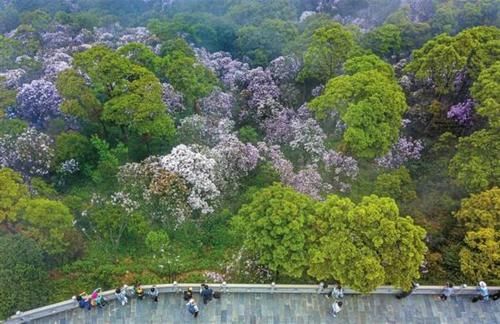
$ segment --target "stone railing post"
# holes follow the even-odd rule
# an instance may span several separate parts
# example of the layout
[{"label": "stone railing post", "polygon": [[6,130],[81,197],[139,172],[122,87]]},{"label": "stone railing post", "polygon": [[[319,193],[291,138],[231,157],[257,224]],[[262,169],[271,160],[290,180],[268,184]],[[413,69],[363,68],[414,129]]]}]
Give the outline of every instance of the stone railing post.
[{"label": "stone railing post", "polygon": [[323,291],[324,287],[324,283],[322,282],[320,282],[319,285],[318,290],[318,294],[321,294]]},{"label": "stone railing post", "polygon": [[221,285],[221,288],[224,294],[225,293],[227,292],[227,285],[225,281],[223,281]]}]

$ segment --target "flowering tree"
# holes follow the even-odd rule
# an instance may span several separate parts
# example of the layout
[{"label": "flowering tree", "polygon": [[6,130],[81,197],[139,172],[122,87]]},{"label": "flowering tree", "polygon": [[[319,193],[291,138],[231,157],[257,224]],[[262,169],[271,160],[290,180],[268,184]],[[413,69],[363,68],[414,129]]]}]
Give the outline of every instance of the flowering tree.
[{"label": "flowering tree", "polygon": [[232,118],[232,111],[235,104],[235,99],[232,94],[223,92],[219,89],[215,89],[208,97],[202,98],[200,103],[201,109],[204,115],[215,118]]},{"label": "flowering tree", "polygon": [[421,155],[421,151],[423,150],[423,145],[421,140],[413,140],[412,138],[400,137],[397,143],[395,143],[390,151],[385,155],[379,158],[375,159],[376,164],[382,167],[387,168],[397,168],[401,166],[410,160],[416,160],[420,159]]},{"label": "flowering tree", "polygon": [[39,132],[33,128],[27,128],[24,132],[17,136],[7,135],[0,137],[0,165],[11,168],[21,173],[26,177],[41,176],[48,174],[54,156],[53,141],[48,135]]},{"label": "flowering tree", "polygon": [[329,150],[323,155],[322,160],[323,160],[326,178],[333,189],[339,190],[341,192],[346,192],[350,190],[350,186],[349,182],[357,177],[359,170],[357,161],[353,158],[332,150]]},{"label": "flowering tree", "polygon": [[28,84],[23,85],[17,95],[17,106],[15,110],[16,115],[23,119],[28,120],[32,126],[39,128],[43,128],[47,126],[47,122],[52,118],[60,116],[61,114],[59,107],[62,101],[54,84],[41,78],[40,80],[35,80]]},{"label": "flowering tree", "polygon": [[447,114],[448,118],[452,119],[462,126],[471,126],[473,122],[474,100],[468,99],[465,101],[457,104],[450,107]]},{"label": "flowering tree", "polygon": [[217,163],[217,176],[218,182],[223,182],[218,186],[221,188],[225,186],[237,185],[238,179],[246,175],[257,166],[260,159],[260,155],[258,149],[251,144],[244,144],[233,134],[222,137],[219,143],[211,150],[210,155]]},{"label": "flowering tree", "polygon": [[184,143],[189,144],[197,144],[209,146],[214,146],[223,138],[229,135],[232,131],[234,127],[234,123],[232,120],[225,118],[221,119],[213,118],[197,115],[192,115],[181,120],[180,124],[178,128],[179,137],[182,138]]},{"label": "flowering tree", "polygon": [[162,83],[162,99],[166,106],[169,113],[177,113],[185,110],[184,104],[183,101],[183,95],[179,92],[176,91],[173,87],[173,86],[168,83]]},{"label": "flowering tree", "polygon": [[177,224],[186,219],[191,212],[191,210],[187,204],[188,187],[184,180],[177,175],[168,171],[161,167],[159,157],[150,157],[140,163],[128,163],[120,167],[117,177],[122,189],[130,195],[134,200],[138,202],[147,215],[151,216],[153,220],[157,220],[164,223],[173,218]]},{"label": "flowering tree", "polygon": [[237,60],[233,60],[230,54],[225,52],[220,52],[210,53],[204,49],[197,49],[195,51],[198,61],[213,71],[226,87],[232,90],[236,89],[246,78],[247,73],[250,69],[248,65]]},{"label": "flowering tree", "polygon": [[217,161],[200,152],[195,146],[188,146],[181,144],[174,148],[171,153],[161,158],[160,164],[164,169],[177,174],[185,180],[189,188],[188,203],[193,210],[198,210],[203,214],[214,212],[213,205],[214,201],[220,196],[220,192],[215,183],[216,179],[215,169]]},{"label": "flowering tree", "polygon": [[282,84],[294,81],[298,74],[300,70],[301,66],[300,61],[296,57],[292,56],[280,56],[269,63],[268,69],[274,81],[278,84]]}]

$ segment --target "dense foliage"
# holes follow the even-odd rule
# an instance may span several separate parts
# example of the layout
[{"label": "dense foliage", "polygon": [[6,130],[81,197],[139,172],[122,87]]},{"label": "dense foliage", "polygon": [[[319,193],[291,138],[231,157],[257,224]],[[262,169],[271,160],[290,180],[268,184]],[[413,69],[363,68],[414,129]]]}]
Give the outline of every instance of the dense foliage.
[{"label": "dense foliage", "polygon": [[0,293],[0,316],[68,298],[80,291],[140,282],[203,281],[305,283],[334,280],[365,293],[384,283],[408,289],[414,279],[426,283],[486,281],[499,284],[498,188],[500,180],[500,42],[498,1],[419,0],[405,1],[380,0],[208,1],[194,0],[66,1],[0,1]]}]

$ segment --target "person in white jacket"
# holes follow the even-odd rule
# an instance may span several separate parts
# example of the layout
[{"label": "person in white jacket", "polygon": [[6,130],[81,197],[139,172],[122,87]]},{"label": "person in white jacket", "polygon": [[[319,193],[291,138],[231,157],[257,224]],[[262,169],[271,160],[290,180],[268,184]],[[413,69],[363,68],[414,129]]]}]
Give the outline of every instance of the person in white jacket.
[{"label": "person in white jacket", "polygon": [[116,298],[122,305],[123,306],[128,303],[128,299],[125,294],[125,289],[121,288],[116,288],[115,292],[115,296]]},{"label": "person in white jacket", "polygon": [[332,304],[332,316],[335,317],[336,317],[338,313],[342,310],[343,302],[339,301]]}]

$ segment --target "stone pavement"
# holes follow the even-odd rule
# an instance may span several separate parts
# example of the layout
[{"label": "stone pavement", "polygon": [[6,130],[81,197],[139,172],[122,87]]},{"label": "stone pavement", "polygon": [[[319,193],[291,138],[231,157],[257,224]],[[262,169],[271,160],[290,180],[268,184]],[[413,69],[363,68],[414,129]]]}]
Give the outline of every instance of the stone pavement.
[{"label": "stone pavement", "polygon": [[150,299],[138,300],[133,297],[125,307],[113,301],[103,309],[94,309],[90,311],[77,309],[53,315],[29,323],[44,323],[65,324],[76,323],[95,324],[108,323],[112,324],[131,323],[254,323],[290,324],[343,323],[369,323],[373,324],[392,323],[419,323],[424,324],[449,323],[500,324],[500,301],[471,303],[470,296],[452,296],[447,302],[435,301],[431,295],[413,295],[399,301],[393,295],[347,295],[344,299],[344,308],[335,319],[329,314],[331,299],[326,299],[323,295],[311,294],[225,293],[220,300],[213,300],[206,307],[195,293],[195,299],[199,302],[200,314],[196,320],[187,311],[181,293],[172,294],[161,294],[158,303],[153,303]]}]

